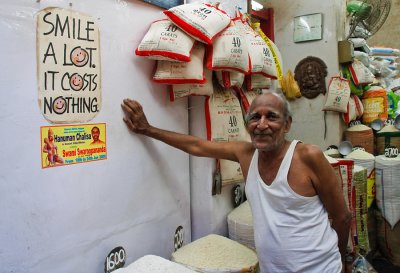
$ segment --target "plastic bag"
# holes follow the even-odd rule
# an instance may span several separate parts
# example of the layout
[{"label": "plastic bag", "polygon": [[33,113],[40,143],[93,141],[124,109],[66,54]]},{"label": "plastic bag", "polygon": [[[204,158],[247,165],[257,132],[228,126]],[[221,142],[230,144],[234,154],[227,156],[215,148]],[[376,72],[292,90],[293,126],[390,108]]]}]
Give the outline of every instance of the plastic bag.
[{"label": "plastic bag", "polygon": [[291,70],[288,70],[286,77],[282,77],[281,84],[282,90],[285,95],[287,99],[292,100],[296,98],[298,98],[302,96],[297,82],[294,78],[294,76]]}]

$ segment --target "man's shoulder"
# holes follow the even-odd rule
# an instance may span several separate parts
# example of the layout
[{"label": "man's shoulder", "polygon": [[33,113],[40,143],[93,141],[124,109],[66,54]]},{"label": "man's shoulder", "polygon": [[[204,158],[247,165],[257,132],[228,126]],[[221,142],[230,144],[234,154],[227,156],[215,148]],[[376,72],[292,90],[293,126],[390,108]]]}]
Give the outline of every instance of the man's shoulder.
[{"label": "man's shoulder", "polygon": [[300,142],[299,142],[297,146],[296,151],[303,159],[318,159],[322,157],[323,155],[323,153],[320,147],[316,145],[312,144],[308,144]]}]

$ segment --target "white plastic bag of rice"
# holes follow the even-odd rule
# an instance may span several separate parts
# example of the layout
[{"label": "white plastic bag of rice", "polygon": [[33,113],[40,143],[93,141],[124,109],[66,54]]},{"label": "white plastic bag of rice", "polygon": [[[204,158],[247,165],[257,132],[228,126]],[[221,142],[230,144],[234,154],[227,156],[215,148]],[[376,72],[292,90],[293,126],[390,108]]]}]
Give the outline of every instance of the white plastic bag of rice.
[{"label": "white plastic bag of rice", "polygon": [[135,261],[125,268],[121,268],[114,271],[114,273],[194,273],[196,272],[180,264],[175,263],[161,257],[153,255],[147,255],[142,257]]},{"label": "white plastic bag of rice", "polygon": [[377,205],[383,217],[387,220],[393,230],[394,227],[400,219],[400,185],[399,181],[400,173],[400,157],[390,158],[381,155],[376,157],[375,164],[376,197]]},{"label": "white plastic bag of rice", "polygon": [[227,220],[228,224],[229,238],[242,244],[250,248],[255,249],[254,236],[254,232],[253,219],[250,206],[248,201],[245,201],[236,208],[231,211],[228,215]]},{"label": "white plastic bag of rice", "polygon": [[182,264],[198,272],[211,273],[236,273],[255,272],[258,265],[258,260],[255,251],[243,245],[228,238],[214,234],[210,234],[182,247],[172,254],[172,261]]},{"label": "white plastic bag of rice", "polygon": [[369,208],[372,204],[375,198],[375,156],[365,151],[359,150],[361,149],[356,149],[346,156],[346,158],[354,160],[355,164],[359,165],[367,169],[367,207]]}]

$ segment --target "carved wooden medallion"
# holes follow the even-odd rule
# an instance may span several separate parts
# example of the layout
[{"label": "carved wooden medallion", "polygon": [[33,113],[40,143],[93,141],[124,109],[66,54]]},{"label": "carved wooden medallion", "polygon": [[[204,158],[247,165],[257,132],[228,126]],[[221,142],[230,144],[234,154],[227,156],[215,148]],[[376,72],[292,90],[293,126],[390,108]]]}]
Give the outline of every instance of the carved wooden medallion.
[{"label": "carved wooden medallion", "polygon": [[300,87],[300,91],[303,96],[310,99],[317,97],[320,93],[325,94],[326,90],[325,78],[327,75],[327,67],[325,63],[320,59],[316,57],[309,56],[304,59],[300,61],[297,65],[295,69],[295,75],[294,77]]}]

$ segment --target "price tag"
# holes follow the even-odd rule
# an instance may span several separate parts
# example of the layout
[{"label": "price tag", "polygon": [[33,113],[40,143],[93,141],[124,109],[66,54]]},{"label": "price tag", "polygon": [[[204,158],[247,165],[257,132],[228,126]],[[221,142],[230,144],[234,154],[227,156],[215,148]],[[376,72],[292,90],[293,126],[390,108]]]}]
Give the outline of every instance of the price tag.
[{"label": "price tag", "polygon": [[397,157],[399,152],[398,153],[398,148],[393,146],[387,145],[384,151],[384,153],[385,157],[389,158],[393,158]]},{"label": "price tag", "polygon": [[388,119],[384,122],[385,126],[395,125],[395,120],[391,119]]},{"label": "price tag", "polygon": [[339,147],[335,145],[331,145],[326,149],[329,150],[337,150],[338,148]]},{"label": "price tag", "polygon": [[352,150],[353,151],[358,150],[365,151],[365,148],[361,146],[357,145],[353,147]]},{"label": "price tag", "polygon": [[238,207],[241,203],[242,197],[242,191],[240,185],[235,185],[232,189],[232,196],[233,204],[234,208]]},{"label": "price tag", "polygon": [[360,120],[354,120],[350,122],[348,127],[350,128],[357,125],[361,125],[362,124]]},{"label": "price tag", "polygon": [[183,246],[183,241],[184,231],[182,226],[178,226],[175,232],[174,239],[174,252]]},{"label": "price tag", "polygon": [[105,267],[104,271],[105,273],[109,273],[117,269],[122,268],[125,264],[126,257],[126,253],[123,247],[120,246],[115,248],[107,255],[105,262]]}]

